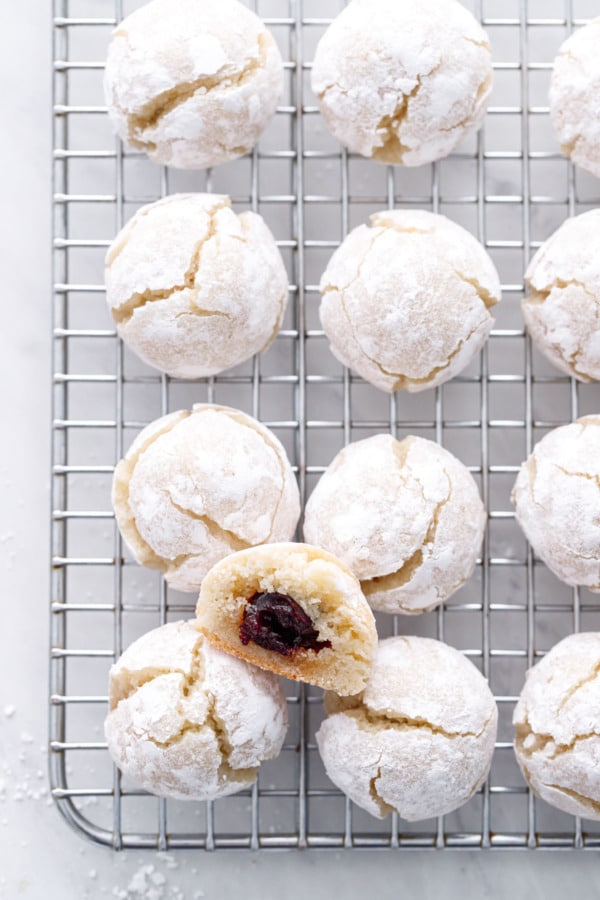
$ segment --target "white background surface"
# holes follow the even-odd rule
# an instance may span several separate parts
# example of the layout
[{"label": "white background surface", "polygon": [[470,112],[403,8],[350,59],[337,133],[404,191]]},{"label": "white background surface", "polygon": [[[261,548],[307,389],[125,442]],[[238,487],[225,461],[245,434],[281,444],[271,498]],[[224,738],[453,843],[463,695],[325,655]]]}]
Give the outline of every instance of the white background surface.
[{"label": "white background surface", "polygon": [[[48,800],[44,745],[46,741],[47,643],[50,294],[50,3],[37,0],[4,1],[0,69],[4,128],[0,146],[2,176],[1,254],[4,316],[0,339],[0,363],[3,415],[0,445],[0,564],[3,575],[0,639],[0,897],[16,898],[151,898],[264,898],[309,896],[315,900],[337,894],[346,897],[430,897],[559,898],[572,894],[583,900],[600,896],[600,867],[597,854],[549,853],[308,853],[180,853],[161,858],[152,853],[130,852],[120,855],[89,845],[69,831]],[[135,883],[149,886],[139,893]]]}]

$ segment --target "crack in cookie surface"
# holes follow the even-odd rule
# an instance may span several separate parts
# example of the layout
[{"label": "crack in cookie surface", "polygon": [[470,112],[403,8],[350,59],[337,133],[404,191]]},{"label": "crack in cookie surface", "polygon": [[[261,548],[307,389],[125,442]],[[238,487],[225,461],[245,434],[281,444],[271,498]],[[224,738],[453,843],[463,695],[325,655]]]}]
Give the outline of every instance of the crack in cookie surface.
[{"label": "crack in cookie surface", "polygon": [[[382,117],[375,130],[376,136],[383,136],[383,143],[379,146],[372,149],[371,157],[377,161],[385,163],[402,163],[406,154],[421,149],[419,144],[413,147],[407,145],[402,142],[402,127],[408,119],[410,111],[410,101],[417,98],[422,88],[424,79],[428,79],[444,66],[444,61],[442,58],[430,71],[416,75],[417,82],[412,90],[408,93],[403,95],[392,115]],[[472,102],[469,112],[458,122],[450,126],[438,126],[437,131],[442,133],[449,134],[467,129],[473,124],[475,114],[480,106],[482,98],[490,91],[492,83],[492,74],[488,73],[478,87]],[[489,47],[488,43],[479,45]],[[473,39],[471,43],[478,44]],[[427,138],[423,144],[427,145]]]},{"label": "crack in cookie surface", "polygon": [[230,763],[233,747],[230,741],[225,722],[216,713],[216,697],[211,691],[206,692],[207,706],[203,721],[193,721],[188,718],[185,708],[192,689],[201,688],[205,675],[205,667],[203,651],[204,637],[198,632],[198,638],[191,649],[192,661],[188,670],[178,667],[146,667],[136,670],[123,669],[118,673],[119,689],[111,698],[111,713],[121,704],[127,701],[146,684],[166,675],[176,674],[181,676],[177,709],[180,714],[179,728],[165,740],[160,741],[146,732],[142,735],[135,735],[161,749],[168,750],[183,742],[191,734],[205,734],[213,736],[216,742],[220,760],[217,773],[219,781],[236,781],[244,783],[254,780],[257,772],[257,767],[241,768],[233,768]]},{"label": "crack in cookie surface", "polygon": [[600,475],[595,475],[585,472],[571,471],[560,465],[556,464],[556,468],[568,477],[583,479],[594,483],[600,490]]},{"label": "crack in cookie surface", "polygon": [[[454,349],[448,356],[445,363],[441,364],[433,369],[424,378],[416,378],[403,375],[396,375],[397,380],[393,388],[394,391],[401,389],[408,389],[414,385],[426,385],[431,383],[443,372],[449,369],[455,358],[459,355],[463,348],[473,337],[479,330],[481,326],[477,326],[469,332],[465,338],[461,338]],[[389,374],[394,378],[394,373],[385,373]],[[383,373],[385,372],[384,368],[380,367]]]},{"label": "crack in cookie surface", "polygon": [[[393,379],[394,383],[388,388],[393,392],[400,390],[409,390],[414,386],[423,386],[431,383],[443,372],[450,368],[455,358],[459,355],[463,348],[481,329],[487,323],[480,323],[471,330],[466,337],[461,338],[444,362],[435,367],[425,376],[421,378],[410,377],[404,373],[394,372],[384,366],[367,352],[360,340],[353,321],[347,308],[346,295],[353,285],[361,279],[363,269],[366,264],[375,244],[391,230],[401,234],[429,235],[435,233],[435,228],[404,227],[385,218],[385,214],[378,214],[371,227],[375,233],[369,245],[365,250],[354,275],[343,287],[334,283],[324,284],[321,288],[321,294],[325,296],[331,293],[337,293],[340,309],[347,323],[352,340],[359,353],[374,366],[387,379]],[[474,289],[488,316],[489,328],[494,320],[488,310],[499,302],[476,278],[468,276],[456,269],[450,269],[457,278]]]},{"label": "crack in cookie surface", "polygon": [[600,800],[595,800],[571,789],[557,784],[541,783],[541,787],[557,792],[574,801],[580,805],[585,809],[593,813],[594,818],[600,818]]},{"label": "crack in cookie surface", "polygon": [[[192,560],[202,557],[207,550],[201,549],[195,552],[184,553],[172,558],[160,556],[142,536],[130,504],[130,483],[140,458],[158,439],[176,428],[180,422],[192,415],[201,415],[203,410],[191,411],[184,410],[176,421],[171,421],[141,444],[133,456],[124,458],[118,465],[123,468],[123,474],[118,480],[119,484],[118,495],[115,504],[125,516],[121,515],[122,528],[125,536],[134,545],[142,563],[151,568],[161,571],[168,580],[176,576],[183,565]],[[268,534],[262,542],[267,543],[271,541],[277,520],[277,516],[285,495],[287,483],[286,459],[282,455],[281,449],[265,434],[240,414],[217,406],[218,411],[226,416],[238,425],[250,430],[260,437],[268,451],[275,456],[278,469],[280,486],[276,504],[270,521]],[[182,515],[188,518],[201,521],[205,526],[210,537],[228,543],[233,551],[246,549],[254,545],[236,532],[224,528],[209,516],[196,513],[174,500],[170,491],[166,489],[163,494],[168,503]]]},{"label": "crack in cookie surface", "polygon": [[372,158],[380,162],[389,163],[401,162],[405,153],[409,152],[412,148],[402,143],[400,134],[402,126],[408,114],[409,101],[418,95],[422,85],[422,76],[417,74],[415,87],[408,93],[401,95],[395,109],[392,113],[381,118],[375,129],[375,138],[379,138],[380,143],[372,149]]},{"label": "crack in cookie surface", "polygon": [[229,544],[234,551],[246,549],[252,545],[235,532],[224,528],[209,516],[196,513],[192,510],[177,503],[173,498],[170,491],[166,490],[165,494],[171,506],[185,517],[201,522],[206,528],[210,536],[215,539],[224,543]]},{"label": "crack in cookie surface", "polygon": [[[532,759],[539,753],[543,754],[546,760],[551,762],[558,758],[570,753],[581,743],[589,739],[600,737],[600,730],[577,734],[567,743],[561,743],[557,741],[554,735],[546,733],[535,733],[527,717],[525,722],[516,724],[515,746],[525,759]],[[546,753],[547,747],[551,747],[551,752]]]},{"label": "crack in cookie surface", "polygon": [[181,690],[183,696],[187,696],[192,685],[203,676],[204,662],[201,650],[204,642],[203,636],[198,632],[197,640],[191,649],[192,661],[188,672],[183,667],[163,666],[145,666],[137,669],[119,668],[118,673],[111,679],[111,688],[118,682],[119,690],[111,692],[111,712],[123,701],[128,699],[147,683],[164,675],[175,674],[181,675],[183,679]]},{"label": "crack in cookie surface", "polygon": [[371,798],[378,808],[381,818],[384,818],[385,816],[394,812],[394,807],[390,806],[379,792],[378,787],[378,783],[381,778],[382,772],[380,764],[381,756],[380,757],[375,775],[369,780],[369,791]]},{"label": "crack in cookie surface", "polygon": [[172,419],[142,442],[137,438],[139,444],[134,454],[130,456],[126,455],[118,464],[116,470],[118,474],[115,484],[115,510],[118,520],[117,506],[120,513],[124,514],[119,523],[123,531],[133,532],[126,537],[134,543],[144,565],[165,572],[169,564],[166,560],[157,554],[146,540],[142,536],[138,528],[136,519],[131,510],[130,499],[130,481],[136,466],[143,453],[153,445],[159,438],[168,433],[181,421],[192,414],[188,411],[181,411],[179,417],[176,421]]},{"label": "crack in cookie surface", "polygon": [[[404,562],[396,571],[369,579],[360,582],[366,597],[380,591],[388,591],[405,586],[410,583],[426,561],[426,548],[434,546],[440,522],[440,517],[443,509],[452,500],[453,492],[452,481],[447,470],[443,469],[444,474],[448,483],[448,493],[442,500],[437,503],[433,509],[428,529],[422,542],[409,559]],[[421,487],[421,491],[424,497],[423,486],[415,473],[412,474]]]},{"label": "crack in cookie surface", "polygon": [[189,291],[189,314],[208,316],[219,316],[231,319],[230,314],[219,310],[207,310],[196,307],[193,301],[199,292],[199,287],[196,283],[201,265],[203,249],[208,242],[218,235],[216,220],[217,213],[229,207],[229,203],[224,201],[213,206],[209,213],[209,220],[206,233],[195,245],[188,267],[185,272],[181,283],[157,290],[148,289],[142,292],[134,293],[128,300],[111,310],[113,318],[118,326],[126,325],[131,319],[135,312],[149,303],[158,302],[169,299],[180,292]]},{"label": "crack in cookie surface", "polygon": [[221,70],[211,77],[205,75],[191,81],[180,83],[154,97],[134,113],[121,112],[126,116],[128,133],[128,142],[134,147],[139,149],[157,147],[154,142],[145,137],[145,132],[154,128],[172,112],[180,107],[197,94],[205,95],[215,92],[223,93],[237,89],[250,81],[257,71],[266,67],[268,51],[272,44],[272,39],[268,33],[264,32],[257,36],[256,56],[251,57],[244,67],[239,70],[228,73]]},{"label": "crack in cookie surface", "polygon": [[[572,353],[567,353],[561,342],[550,338],[550,327],[543,317],[543,306],[548,300],[552,292],[557,289],[565,290],[571,287],[576,287],[583,291],[590,299],[594,307],[594,314],[597,324],[597,328],[600,332],[600,297],[593,293],[584,282],[576,278],[568,279],[557,278],[551,283],[538,288],[534,286],[528,278],[529,292],[523,301],[524,312],[531,308],[531,315],[535,316],[535,323],[541,329],[551,351],[558,359],[552,357],[554,364],[586,383],[596,380],[596,375],[585,371],[579,367],[579,361],[586,351],[580,339]],[[538,314],[535,307],[542,307],[542,311]],[[561,367],[559,360],[563,363]]]},{"label": "crack in cookie surface", "polygon": [[482,736],[495,716],[495,708],[484,723],[479,731],[468,732],[450,731],[421,717],[411,717],[389,710],[375,710],[365,704],[360,695],[355,698],[349,698],[356,703],[351,707],[348,703],[340,714],[349,716],[355,720],[358,728],[373,732],[381,732],[391,729],[406,728],[406,730],[424,730],[434,735],[442,736],[450,740],[465,738],[472,738],[476,739]]},{"label": "crack in cookie surface", "polygon": [[584,687],[594,681],[598,680],[600,673],[600,660],[592,669],[588,675],[582,679],[568,691],[566,693],[559,704],[558,711],[561,712],[569,701]]},{"label": "crack in cookie surface", "polygon": [[[402,163],[406,154],[420,149],[420,145],[410,146],[402,142],[402,128],[410,114],[410,102],[419,96],[424,83],[444,67],[445,60],[443,57],[427,71],[416,73],[414,87],[409,91],[399,93],[394,110],[382,116],[368,133],[371,141],[369,157],[381,163]],[[470,110],[463,119],[448,127],[438,126],[437,131],[444,133],[450,133],[467,129],[473,124],[475,114],[479,108],[483,97],[489,92],[492,82],[492,73],[487,73],[475,92]],[[339,81],[332,81],[316,93],[320,103],[324,104],[330,93],[335,90],[346,97],[355,94],[355,89],[344,87]],[[489,49],[489,43],[464,36],[463,39],[474,45]],[[379,100],[383,100],[383,91],[379,90]]]},{"label": "crack in cookie surface", "polygon": [[454,271],[458,278],[466,284],[473,287],[482,303],[487,310],[498,304],[498,299],[491,294],[479,281],[477,278],[467,275],[456,268]]},{"label": "crack in cookie surface", "polygon": [[287,476],[287,459],[283,459],[281,448],[270,439],[270,435],[261,429],[256,427],[252,421],[242,418],[234,412],[228,410],[224,410],[225,414],[235,422],[252,431],[259,436],[269,451],[275,455],[280,473],[281,486],[271,521],[269,533],[263,543],[269,543],[272,539],[276,521],[283,499],[286,490]]}]

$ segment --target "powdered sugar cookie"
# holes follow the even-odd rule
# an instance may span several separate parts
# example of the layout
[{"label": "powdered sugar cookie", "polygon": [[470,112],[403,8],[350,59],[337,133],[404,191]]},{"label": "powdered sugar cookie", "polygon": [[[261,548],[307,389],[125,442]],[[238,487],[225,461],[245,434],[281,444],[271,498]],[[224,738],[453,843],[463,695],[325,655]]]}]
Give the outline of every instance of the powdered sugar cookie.
[{"label": "powdered sugar cookie", "polygon": [[584,382],[600,379],[600,210],[594,209],[568,220],[545,242],[532,259],[525,276],[531,290],[523,302],[523,310],[528,330],[538,349],[563,372]]},{"label": "powdered sugar cookie", "polygon": [[380,162],[417,166],[445,157],[468,135],[478,129],[483,121],[492,87],[492,63],[489,43],[486,34],[473,17],[461,4],[450,0],[353,0],[332,23],[318,45],[312,72],[312,88],[319,99],[321,112],[332,133],[350,150]]},{"label": "powdered sugar cookie", "polygon": [[141,637],[126,650],[110,671],[110,710],[104,726],[109,750],[118,767],[138,785],[159,796],[187,800],[211,800],[237,792],[253,784],[261,763],[278,755],[287,731],[287,706],[281,686],[275,677],[210,647],[192,623],[184,621],[165,625]]},{"label": "powdered sugar cookie", "polygon": [[600,592],[600,518],[599,514],[600,458],[600,415],[584,417],[572,424],[556,428],[539,441],[529,458],[523,463],[515,484],[512,495],[517,520],[535,551],[558,578],[570,585],[581,585],[594,592]]},{"label": "powdered sugar cookie", "polygon": [[577,165],[600,178],[600,59],[598,55],[598,48],[600,41],[600,19],[599,17],[570,36],[563,44],[555,61],[550,90],[550,110],[552,123],[563,153]]},{"label": "powdered sugar cookie", "polygon": [[121,534],[139,563],[162,571],[170,585],[182,591],[198,591],[204,577],[213,564],[231,552],[256,544],[292,538],[300,513],[298,488],[284,449],[273,433],[254,419],[235,409],[208,404],[198,404],[190,411],[177,411],[157,420],[142,431],[116,468],[113,483],[113,504]]},{"label": "powdered sugar cookie", "polygon": [[105,69],[105,93],[110,117],[119,135],[132,148],[144,150],[155,162],[187,169],[202,169],[220,164],[244,154],[254,146],[275,112],[283,91],[283,64],[273,37],[256,15],[236,0],[152,0],[122,21],[113,33]]},{"label": "powdered sugar cookie", "polygon": [[516,758],[525,778],[536,793],[550,804],[570,814],[600,821],[600,724],[598,718],[600,703],[600,633],[585,633],[571,635],[560,642],[527,673],[527,679],[514,713]]},{"label": "powdered sugar cookie", "polygon": [[369,675],[377,642],[374,618],[353,574],[331,554],[306,544],[281,543],[256,547],[236,553],[215,566],[203,581],[197,607],[198,625],[209,641],[220,649],[291,679],[303,681],[333,690],[342,695],[354,694],[363,688]]},{"label": "powdered sugar cookie", "polygon": [[306,540],[333,553],[351,568],[360,581],[362,590],[373,609],[389,613],[419,613],[433,608],[450,597],[472,574],[484,533],[486,513],[473,477],[458,459],[434,442],[413,436],[397,441],[390,435],[378,435],[349,445],[338,454],[319,481],[306,506],[304,533]]},{"label": "powdered sugar cookie", "polygon": [[425,211],[396,210],[380,212],[370,217],[371,225],[362,225],[352,231],[332,257],[321,280],[321,320],[333,353],[338,359],[380,389],[391,392],[401,390],[416,392],[441,384],[460,372],[484,345],[494,322],[490,309],[501,299],[500,283],[494,265],[482,246],[464,229],[442,216]]},{"label": "powdered sugar cookie", "polygon": [[466,803],[486,778],[490,767],[497,730],[497,708],[487,682],[475,667],[458,651],[438,641],[416,637],[393,637],[380,642],[370,679],[361,695],[351,698],[325,697],[328,716],[315,736],[329,778],[359,806],[380,819],[394,810],[407,821],[417,821],[446,814]]},{"label": "powdered sugar cookie", "polygon": [[265,350],[276,337],[285,311],[288,294],[287,273],[273,236],[260,216],[252,212],[234,213],[229,197],[209,194],[174,194],[139,210],[114,240],[107,254],[105,277],[108,303],[120,337],[145,362],[172,376],[186,379],[210,376],[236,365]]}]

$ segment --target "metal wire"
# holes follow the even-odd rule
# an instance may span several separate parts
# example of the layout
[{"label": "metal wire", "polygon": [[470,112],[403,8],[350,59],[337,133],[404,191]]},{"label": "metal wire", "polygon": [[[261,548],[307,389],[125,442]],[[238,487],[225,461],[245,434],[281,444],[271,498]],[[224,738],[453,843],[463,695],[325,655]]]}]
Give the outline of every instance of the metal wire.
[{"label": "metal wire", "polygon": [[[589,594],[562,587],[534,557],[516,526],[508,495],[520,463],[543,432],[600,406],[598,385],[579,385],[559,375],[536,354],[523,332],[519,303],[523,290],[522,273],[532,253],[565,217],[600,203],[597,185],[562,161],[548,127],[547,91],[552,59],[567,33],[597,12],[584,0],[558,0],[547,5],[548,17],[541,18],[536,0],[518,0],[507,15],[505,0],[477,0],[471,7],[489,32],[495,52],[496,90],[483,132],[448,160],[420,170],[387,169],[352,157],[326,135],[306,83],[316,39],[344,4],[343,0],[260,0],[249,3],[275,32],[286,59],[287,89],[273,126],[250,157],[213,172],[184,174],[159,168],[123,148],[107,126],[101,88],[102,62],[111,29],[132,6],[116,0],[110,16],[101,0],[54,0],[54,262],[50,765],[52,794],[66,820],[88,839],[115,847],[186,848],[381,847],[600,848],[600,829],[552,810],[530,795],[513,759],[510,717],[526,671],[556,640],[573,630],[600,628],[600,608]],[[400,436],[413,431],[435,439],[459,455],[478,479],[490,519],[474,580],[436,612],[411,620],[378,618],[379,633],[416,633],[441,638],[460,648],[488,677],[500,708],[500,733],[490,780],[462,811],[414,827],[393,816],[382,824],[355,808],[324,777],[313,735],[322,715],[320,691],[289,685],[290,735],[279,760],[265,765],[253,790],[212,804],[178,804],[152,798],[124,781],[109,762],[102,736],[108,667],[130,641],[153,626],[193,614],[193,599],[176,593],[125,555],[109,504],[112,469],[136,432],[158,415],[203,400],[235,404],[265,421],[287,445],[304,499],[337,450],[350,441],[384,430]],[[102,258],[114,234],[140,204],[181,189],[228,191],[236,204],[265,214],[290,267],[290,313],[272,351],[231,373],[191,384],[162,376],[138,363],[120,344],[104,306]],[[332,361],[317,319],[318,278],[330,254],[350,229],[384,206],[419,206],[449,215],[472,230],[494,258],[502,275],[504,300],[492,336],[479,361],[451,383],[419,397],[384,396]]]}]

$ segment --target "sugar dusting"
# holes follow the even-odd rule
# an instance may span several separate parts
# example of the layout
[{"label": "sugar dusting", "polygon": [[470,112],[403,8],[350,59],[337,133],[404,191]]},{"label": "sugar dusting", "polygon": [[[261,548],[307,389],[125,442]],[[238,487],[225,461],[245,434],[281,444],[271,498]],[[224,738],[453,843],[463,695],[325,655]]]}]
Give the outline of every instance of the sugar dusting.
[{"label": "sugar dusting", "polygon": [[[205,895],[203,889],[197,888],[191,893],[172,883],[173,874],[179,867],[179,863],[173,854],[159,852],[151,858],[155,861],[141,864],[131,877],[126,887],[114,886],[111,895],[118,900],[201,900]],[[196,875],[196,868],[191,868],[191,874]]]},{"label": "sugar dusting", "polygon": [[[45,802],[47,806],[52,804],[46,781],[46,772],[40,765],[42,759],[47,753],[46,747],[42,746],[38,748],[34,747],[34,739],[30,732],[22,730],[17,738],[10,741],[16,745],[20,742],[21,748],[17,756],[17,766],[8,762],[6,756],[0,757],[0,806],[6,806],[10,800],[20,803],[28,801]],[[3,706],[3,714],[6,719],[18,722],[17,707],[10,703]],[[0,819],[0,827],[8,827],[8,818],[3,815]]]},{"label": "sugar dusting", "polygon": [[[148,853],[137,859],[137,867],[131,865],[133,860],[127,852],[114,855],[107,861],[104,855],[98,858],[94,849],[81,842],[79,849],[79,858],[90,861],[81,869],[74,866],[71,876],[77,884],[78,895],[84,900],[100,898],[123,900],[199,900],[205,896],[202,889],[194,886],[193,890],[178,885],[189,875],[196,876],[196,868],[178,873],[180,865],[173,853]],[[15,703],[0,703],[0,821],[0,847],[6,847],[11,827],[16,819],[15,804],[31,806],[28,815],[40,818],[45,808],[53,806],[46,772],[47,747],[39,743],[38,737],[25,728]],[[27,873],[16,883],[5,872],[0,874],[0,899],[11,900],[19,893],[26,891],[29,884]],[[97,797],[79,798],[79,807],[98,802]],[[20,841],[22,847],[29,846],[29,841],[25,838]],[[4,752],[7,747],[12,751],[10,756]],[[46,815],[55,817],[53,810]],[[53,817],[52,828],[58,821]]]}]

